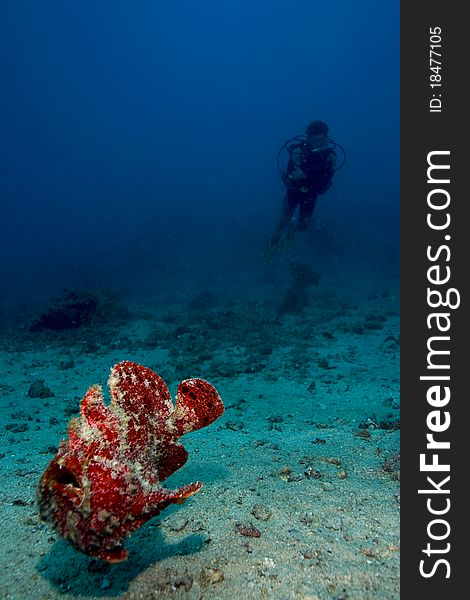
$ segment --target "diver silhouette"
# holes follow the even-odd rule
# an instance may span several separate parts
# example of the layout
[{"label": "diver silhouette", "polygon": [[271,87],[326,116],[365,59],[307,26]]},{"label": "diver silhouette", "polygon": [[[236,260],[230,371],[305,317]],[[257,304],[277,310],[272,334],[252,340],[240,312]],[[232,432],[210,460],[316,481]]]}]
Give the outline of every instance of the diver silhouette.
[{"label": "diver silhouette", "polygon": [[[324,194],[331,186],[334,173],[344,165],[345,159],[345,152],[343,148],[328,137],[329,126],[322,121],[317,120],[310,123],[307,128],[305,136],[298,136],[287,140],[278,153],[278,165],[281,172],[282,180],[286,187],[281,214],[274,231],[265,248],[264,256],[269,261],[281,245],[288,249],[292,244],[297,231],[305,231],[311,218],[319,195]],[[283,150],[287,150],[289,157],[287,167],[283,170],[279,163],[280,155]],[[337,167],[337,158],[336,147],[342,151],[343,157],[341,164]],[[296,221],[293,219],[297,208],[298,213]]]}]

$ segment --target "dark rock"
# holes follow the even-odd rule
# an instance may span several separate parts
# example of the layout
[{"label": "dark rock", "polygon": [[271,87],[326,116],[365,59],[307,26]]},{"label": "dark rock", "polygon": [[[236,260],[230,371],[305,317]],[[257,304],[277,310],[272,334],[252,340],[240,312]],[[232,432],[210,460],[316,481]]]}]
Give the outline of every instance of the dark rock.
[{"label": "dark rock", "polygon": [[261,533],[253,524],[249,524],[237,523],[235,527],[236,532],[243,536],[248,537],[252,537],[257,538],[261,537]]},{"label": "dark rock", "polygon": [[45,383],[43,379],[38,379],[33,381],[28,390],[27,396],[33,398],[39,398],[43,399],[45,398],[54,397],[55,395]]},{"label": "dark rock", "polygon": [[312,479],[319,479],[323,477],[322,473],[321,473],[312,467],[308,467],[305,471],[304,473],[305,477]]},{"label": "dark rock", "polygon": [[59,369],[62,370],[67,370],[73,368],[75,365],[74,360],[71,358],[69,358],[63,361],[60,361],[59,365]]},{"label": "dark rock", "polygon": [[257,520],[266,521],[270,519],[272,515],[272,511],[267,507],[263,505],[257,504],[252,507],[251,512],[251,513]]},{"label": "dark rock", "polygon": [[290,483],[293,482],[297,482],[302,480],[303,479],[303,475],[299,474],[295,474],[292,473],[287,477],[286,481]]},{"label": "dark rock", "polygon": [[46,330],[62,331],[88,325],[119,319],[128,318],[128,310],[121,306],[113,293],[107,290],[93,291],[64,289],[62,296],[52,299],[50,305],[31,326],[30,330],[34,332]]},{"label": "dark rock", "polygon": [[382,471],[388,474],[395,480],[400,481],[400,452],[395,452],[385,459],[381,467]]},{"label": "dark rock", "polygon": [[400,419],[389,419],[381,421],[380,421],[378,425],[379,429],[385,430],[392,431],[400,430]]},{"label": "dark rock", "polygon": [[5,425],[5,429],[13,433],[19,433],[24,432],[29,430],[29,427],[27,423],[11,423]]},{"label": "dark rock", "polygon": [[210,585],[212,585],[221,581],[225,578],[221,570],[216,568],[210,567],[204,567],[201,572],[199,579],[200,586],[204,588]]},{"label": "dark rock", "polygon": [[370,439],[371,437],[370,431],[367,429],[358,429],[352,432],[357,437],[361,438],[362,439]]},{"label": "dark rock", "polygon": [[233,421],[227,421],[225,425],[227,429],[229,429],[233,431],[241,431],[244,427],[244,423],[240,421],[235,422]]}]

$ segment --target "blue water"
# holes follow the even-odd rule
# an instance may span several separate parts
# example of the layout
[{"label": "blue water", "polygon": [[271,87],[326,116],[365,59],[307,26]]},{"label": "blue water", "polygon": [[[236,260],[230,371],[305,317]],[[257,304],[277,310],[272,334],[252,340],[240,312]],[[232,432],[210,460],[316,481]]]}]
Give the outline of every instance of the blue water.
[{"label": "blue water", "polygon": [[[5,598],[26,598],[28,586],[47,597],[117,596],[124,590],[149,593],[155,584],[139,578],[149,567],[159,574],[175,565],[195,582],[187,598],[199,597],[198,574],[207,562],[228,555],[227,563],[210,562],[225,572],[225,582],[208,597],[241,598],[249,585],[240,573],[262,572],[251,597],[294,598],[347,596],[363,600],[398,597],[398,487],[395,456],[399,448],[398,391],[399,331],[399,4],[393,0],[320,2],[313,0],[60,1],[2,0],[0,7],[0,331],[1,343],[0,418],[9,426],[0,448],[0,466],[5,466],[5,539],[10,543],[20,531],[15,553],[4,558]],[[89,384],[105,383],[113,363],[129,359],[159,371],[173,391],[184,377],[202,376],[215,384],[228,408],[220,421],[188,441],[191,461],[178,475],[183,483],[202,477],[208,489],[175,515],[188,515],[201,544],[187,551],[172,550],[171,531],[158,532],[158,549],[148,550],[156,535],[145,528],[132,539],[128,571],[102,569],[61,541],[55,543],[45,524],[36,524],[35,487]],[[319,118],[329,124],[329,136],[344,148],[347,160],[318,202],[307,230],[267,262],[262,255],[280,214],[284,191],[276,160],[281,145]],[[30,326],[65,289],[115,295],[127,316],[65,331],[30,331]],[[256,525],[262,529],[261,542],[240,538],[235,521],[253,521],[252,504],[268,506],[275,516]],[[56,394],[45,399],[28,396],[28,388],[39,378]],[[311,570],[289,558],[316,555],[318,547],[322,558]],[[296,288],[295,272],[316,279]],[[340,456],[343,463],[324,462],[324,456]],[[324,479],[306,474],[313,464]],[[379,557],[387,576],[381,577],[375,558]],[[348,585],[341,579],[350,569],[354,577]],[[294,471],[291,479],[281,470],[286,465]],[[284,565],[271,579],[265,573]]]},{"label": "blue water", "polygon": [[328,193],[319,201],[313,221],[327,225],[347,254],[374,249],[370,259],[396,265],[398,249],[399,123],[399,8],[395,1],[322,3],[308,0],[209,1],[183,2],[47,2],[2,2],[0,9],[1,64],[0,69],[1,234],[0,269],[3,305],[33,304],[67,287],[105,285],[125,293],[140,286],[144,280],[162,287],[168,279],[185,279],[186,270],[204,270],[207,264],[221,272],[254,267],[279,213],[283,191],[276,165],[277,150],[287,138],[303,133],[310,120],[321,119],[330,124],[330,136],[346,149],[347,161]]}]

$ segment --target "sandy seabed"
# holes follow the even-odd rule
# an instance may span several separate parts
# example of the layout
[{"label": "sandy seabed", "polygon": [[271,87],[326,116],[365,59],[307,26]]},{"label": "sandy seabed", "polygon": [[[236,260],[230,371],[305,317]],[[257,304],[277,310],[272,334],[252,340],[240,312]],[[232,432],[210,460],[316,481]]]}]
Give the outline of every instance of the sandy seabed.
[{"label": "sandy seabed", "polygon": [[[1,429],[1,559],[0,598],[11,600],[120,598],[126,600],[161,598],[233,598],[394,600],[399,598],[399,342],[398,283],[392,279],[373,286],[338,290],[325,284],[310,290],[310,304],[300,312],[278,312],[275,302],[228,301],[206,292],[190,301],[158,304],[140,299],[125,321],[63,332],[32,332],[11,322],[2,331],[0,391]],[[128,538],[129,559],[113,566],[78,553],[39,519],[35,498],[37,482],[65,433],[68,419],[78,412],[80,400],[89,386],[99,382],[105,389],[110,367],[122,360],[132,360],[155,370],[166,380],[174,397],[179,380],[201,376],[217,387],[226,407],[224,415],[209,427],[185,436],[182,441],[189,453],[188,463],[164,483],[169,488],[199,480],[205,484],[202,490],[183,505],[173,505]],[[39,378],[55,394],[49,397],[28,397],[28,389]]]}]

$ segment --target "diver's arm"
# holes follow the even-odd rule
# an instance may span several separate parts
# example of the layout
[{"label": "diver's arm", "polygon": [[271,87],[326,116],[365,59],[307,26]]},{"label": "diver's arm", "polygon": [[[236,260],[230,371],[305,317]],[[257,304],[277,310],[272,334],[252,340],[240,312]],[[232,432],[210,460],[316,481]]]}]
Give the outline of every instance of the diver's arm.
[{"label": "diver's arm", "polygon": [[323,193],[327,191],[331,185],[335,171],[336,165],[336,154],[333,150],[329,152],[325,166],[325,170],[324,173],[325,177]]},{"label": "diver's arm", "polygon": [[332,150],[329,154],[329,167],[331,168],[331,172],[334,173],[335,169],[336,169],[337,157],[335,152],[333,151]]},{"label": "diver's arm", "polygon": [[303,161],[303,154],[300,148],[295,148],[291,154],[292,168],[288,176],[289,180],[297,180],[301,179],[306,178],[306,174],[301,168]]}]

